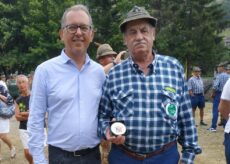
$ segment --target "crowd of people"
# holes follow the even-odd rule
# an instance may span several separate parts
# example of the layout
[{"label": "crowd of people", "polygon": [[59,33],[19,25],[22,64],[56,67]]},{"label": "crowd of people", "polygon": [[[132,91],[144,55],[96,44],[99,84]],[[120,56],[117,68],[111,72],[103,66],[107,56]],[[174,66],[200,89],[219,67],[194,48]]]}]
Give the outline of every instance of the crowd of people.
[{"label": "crowd of people", "polygon": [[[30,76],[20,75],[8,82],[15,83],[19,91],[17,97],[12,97],[4,80],[0,81],[0,99],[5,103],[16,103],[15,117],[19,124],[19,134],[24,150],[24,155],[29,164],[62,164],[81,163],[86,164],[90,163],[99,164],[106,159],[111,164],[140,164],[144,162],[149,163],[172,164],[192,164],[196,155],[203,152],[198,143],[196,124],[194,120],[196,108],[199,108],[200,126],[206,126],[204,115],[205,109],[204,85],[201,75],[201,68],[195,65],[192,70],[192,77],[187,81],[184,76],[184,70],[178,59],[157,53],[154,49],[154,43],[156,36],[157,19],[152,16],[142,7],[135,6],[129,11],[119,27],[127,50],[116,53],[108,43],[99,45],[96,58],[97,62],[91,59],[87,50],[94,37],[93,21],[87,7],[83,5],[75,5],[65,10],[61,19],[61,28],[59,34],[64,46],[59,55],[40,64]],[[225,132],[226,162],[230,163],[229,137],[230,123],[228,116],[230,108],[229,75],[226,70],[230,70],[230,65],[220,63],[217,67],[217,73],[213,81],[213,110],[213,116],[212,123],[208,129],[211,133],[216,131],[218,118],[218,105],[224,121]],[[10,155],[13,159],[16,154],[15,147],[8,136],[9,130],[9,119],[0,118],[0,138],[10,147]],[[44,149],[48,144],[48,161],[46,158]],[[182,150],[181,156],[176,143],[181,144]],[[49,134],[46,134],[46,126]]]}]

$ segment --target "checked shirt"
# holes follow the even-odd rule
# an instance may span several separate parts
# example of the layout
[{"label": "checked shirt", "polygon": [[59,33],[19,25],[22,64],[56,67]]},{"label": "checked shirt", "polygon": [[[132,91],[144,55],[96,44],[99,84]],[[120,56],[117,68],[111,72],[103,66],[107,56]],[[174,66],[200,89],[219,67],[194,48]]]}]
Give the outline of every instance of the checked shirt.
[{"label": "checked shirt", "polygon": [[225,72],[221,72],[223,73],[217,74],[215,81],[214,79],[213,89],[216,91],[222,92],[223,88],[229,77],[229,75]]},{"label": "checked shirt", "polygon": [[204,92],[204,86],[203,81],[201,77],[192,76],[189,80],[188,83],[188,90],[192,90],[193,94],[203,94]]},{"label": "checked shirt", "polygon": [[[187,163],[192,163],[196,153],[197,155],[201,150],[197,142],[197,134],[192,114],[190,99],[188,95],[187,85],[184,79],[184,73],[183,68],[177,60],[171,57],[155,54],[155,60],[149,66],[150,70],[148,76],[144,75],[142,71],[138,69],[138,65],[133,62],[131,58],[129,58],[112,68],[105,82],[102,96],[99,108],[99,124],[98,130],[100,135],[105,138],[105,132],[112,117],[119,121],[124,121],[127,128],[126,140],[124,145],[130,150],[141,154],[153,152],[163,147],[163,145],[176,140],[181,144],[183,149],[182,158]],[[167,110],[170,104],[176,107],[176,113],[172,114]]]}]

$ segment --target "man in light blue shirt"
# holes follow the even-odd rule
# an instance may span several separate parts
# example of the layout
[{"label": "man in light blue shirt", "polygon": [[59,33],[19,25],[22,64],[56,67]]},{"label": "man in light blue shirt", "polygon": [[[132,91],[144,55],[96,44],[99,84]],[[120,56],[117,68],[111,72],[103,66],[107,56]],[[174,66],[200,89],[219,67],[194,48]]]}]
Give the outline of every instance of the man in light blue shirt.
[{"label": "man in light blue shirt", "polygon": [[49,146],[49,164],[53,164],[60,163],[64,164],[75,163],[89,163],[100,164],[100,158],[99,146],[100,140],[97,135],[97,124],[98,120],[97,116],[99,103],[102,91],[102,87],[105,77],[103,67],[91,60],[87,53],[87,49],[94,36],[91,17],[86,7],[82,5],[75,5],[64,12],[61,24],[60,37],[65,46],[60,55],[43,63],[37,67],[35,72],[30,103],[30,114],[28,122],[29,140],[29,150],[33,157],[35,164],[47,164],[44,152],[44,124],[46,113],[48,114],[48,138],[47,143]]}]

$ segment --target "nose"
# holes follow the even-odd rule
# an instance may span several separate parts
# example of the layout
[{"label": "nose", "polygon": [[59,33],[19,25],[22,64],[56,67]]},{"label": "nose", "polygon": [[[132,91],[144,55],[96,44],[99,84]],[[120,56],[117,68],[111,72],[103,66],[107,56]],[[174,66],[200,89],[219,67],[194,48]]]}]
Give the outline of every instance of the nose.
[{"label": "nose", "polygon": [[143,37],[143,36],[140,30],[138,30],[136,34],[136,38],[137,40],[141,40]]},{"label": "nose", "polygon": [[80,28],[79,26],[76,31],[75,35],[81,35],[82,33],[81,29]]}]

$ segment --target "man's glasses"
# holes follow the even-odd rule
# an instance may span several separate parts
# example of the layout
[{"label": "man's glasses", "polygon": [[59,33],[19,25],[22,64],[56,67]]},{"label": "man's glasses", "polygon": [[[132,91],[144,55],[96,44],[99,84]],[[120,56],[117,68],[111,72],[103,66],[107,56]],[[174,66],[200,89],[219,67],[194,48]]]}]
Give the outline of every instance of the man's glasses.
[{"label": "man's glasses", "polygon": [[82,33],[86,33],[90,31],[92,27],[89,25],[77,25],[71,24],[73,25],[67,25],[64,27],[69,33],[74,34],[77,32],[78,28],[79,28]]}]

